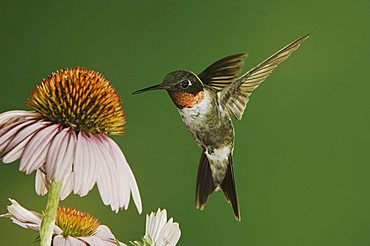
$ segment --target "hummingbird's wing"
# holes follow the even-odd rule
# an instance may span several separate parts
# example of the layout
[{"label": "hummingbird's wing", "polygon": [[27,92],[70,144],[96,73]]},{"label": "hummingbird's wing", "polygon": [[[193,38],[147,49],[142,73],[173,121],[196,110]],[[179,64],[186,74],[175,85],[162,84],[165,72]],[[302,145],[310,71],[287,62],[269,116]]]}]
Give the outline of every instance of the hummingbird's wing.
[{"label": "hummingbird's wing", "polygon": [[220,92],[220,99],[221,105],[226,105],[226,108],[234,115],[236,119],[240,120],[241,119],[246,106],[252,93],[273,71],[279,64],[285,60],[299,47],[301,43],[309,37],[309,35],[305,35],[289,44],[252,69],[233,82],[228,86]]},{"label": "hummingbird's wing", "polygon": [[245,53],[238,53],[240,54],[231,55],[223,58],[215,62],[208,67],[201,73],[198,76],[204,84],[208,85],[212,87],[217,90],[221,90],[235,80],[240,72],[247,54]]}]

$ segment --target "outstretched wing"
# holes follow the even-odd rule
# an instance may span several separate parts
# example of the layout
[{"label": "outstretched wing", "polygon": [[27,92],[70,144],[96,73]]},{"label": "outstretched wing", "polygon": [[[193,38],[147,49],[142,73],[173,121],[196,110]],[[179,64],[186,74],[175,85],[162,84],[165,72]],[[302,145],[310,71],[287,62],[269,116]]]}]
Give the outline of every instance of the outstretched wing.
[{"label": "outstretched wing", "polygon": [[235,80],[240,72],[247,54],[245,53],[238,53],[240,54],[231,55],[223,58],[215,62],[208,67],[201,73],[198,75],[201,80],[204,84],[208,85],[218,90],[221,90]]},{"label": "outstretched wing", "polygon": [[234,115],[236,119],[240,120],[242,116],[250,96],[253,91],[268,77],[279,64],[285,60],[299,47],[301,43],[309,37],[309,35],[305,35],[289,44],[258,65],[236,80],[231,83],[230,85],[220,92],[220,100],[222,105],[226,105],[226,108]]}]

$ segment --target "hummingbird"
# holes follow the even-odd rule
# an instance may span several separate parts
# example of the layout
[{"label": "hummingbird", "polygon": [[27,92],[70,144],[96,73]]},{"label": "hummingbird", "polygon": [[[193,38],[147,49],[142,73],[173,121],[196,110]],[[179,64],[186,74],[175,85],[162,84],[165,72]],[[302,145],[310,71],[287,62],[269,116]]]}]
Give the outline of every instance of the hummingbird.
[{"label": "hummingbird", "polygon": [[198,75],[190,71],[180,70],[169,73],[164,78],[162,83],[132,92],[136,94],[153,90],[166,90],[177,108],[185,126],[202,150],[196,182],[196,208],[203,210],[211,194],[215,191],[222,190],[227,202],[231,203],[234,215],[237,220],[241,219],[234,173],[233,160],[232,160],[235,136],[235,132],[232,121],[233,117],[240,121],[252,93],[274,70],[277,66],[291,55],[309,35],[305,35],[289,44],[244,74],[238,77],[248,53],[240,53],[228,56],[216,61]]}]

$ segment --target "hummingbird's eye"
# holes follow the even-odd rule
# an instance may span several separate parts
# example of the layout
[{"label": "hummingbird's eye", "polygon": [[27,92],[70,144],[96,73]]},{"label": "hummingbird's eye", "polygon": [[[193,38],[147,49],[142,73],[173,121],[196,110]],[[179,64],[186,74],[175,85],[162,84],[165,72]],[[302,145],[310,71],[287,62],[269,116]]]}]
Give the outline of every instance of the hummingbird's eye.
[{"label": "hummingbird's eye", "polygon": [[186,80],[188,81],[183,81],[179,83],[180,86],[185,89],[186,88],[190,85],[191,85],[190,81]]}]

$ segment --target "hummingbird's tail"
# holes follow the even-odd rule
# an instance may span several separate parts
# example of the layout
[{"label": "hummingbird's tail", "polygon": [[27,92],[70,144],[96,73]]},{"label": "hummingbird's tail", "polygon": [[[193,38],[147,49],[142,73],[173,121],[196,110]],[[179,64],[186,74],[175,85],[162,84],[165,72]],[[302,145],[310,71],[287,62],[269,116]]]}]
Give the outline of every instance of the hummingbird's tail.
[{"label": "hummingbird's tail", "polygon": [[[218,187],[214,184],[211,170],[209,161],[206,155],[203,150],[201,157],[199,166],[198,171],[196,187],[196,209],[204,209],[209,197]],[[238,201],[235,181],[234,177],[232,157],[230,153],[229,161],[225,177],[220,186],[224,193],[226,200],[232,205],[234,213],[235,218],[240,222],[240,213]]]},{"label": "hummingbird's tail", "polygon": [[232,206],[235,218],[239,221],[241,220],[238,200],[235,181],[233,167],[233,163],[231,153],[229,156],[229,164],[227,170],[226,175],[222,183],[221,184],[221,188],[223,191],[226,199]]},{"label": "hummingbird's tail", "polygon": [[202,153],[198,170],[197,180],[196,187],[196,208],[201,210],[204,209],[209,197],[214,191],[216,187],[214,184],[211,171],[209,162],[207,157],[203,150]]}]

